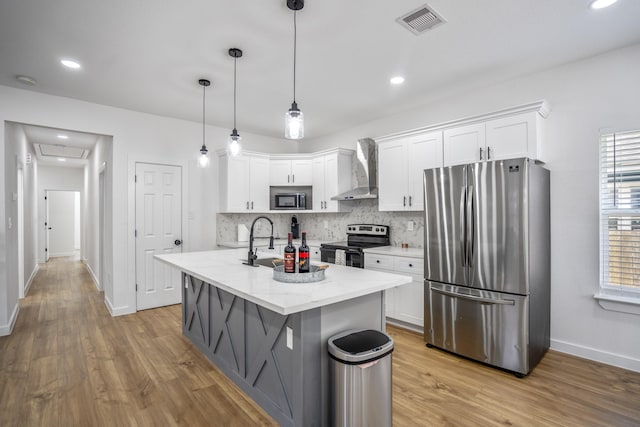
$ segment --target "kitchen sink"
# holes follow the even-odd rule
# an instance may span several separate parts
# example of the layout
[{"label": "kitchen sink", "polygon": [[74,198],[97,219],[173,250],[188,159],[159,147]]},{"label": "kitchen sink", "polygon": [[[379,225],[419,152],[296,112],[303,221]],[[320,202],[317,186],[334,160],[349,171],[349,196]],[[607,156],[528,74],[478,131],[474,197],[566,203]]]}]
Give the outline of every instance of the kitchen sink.
[{"label": "kitchen sink", "polygon": [[277,260],[281,262],[276,262],[276,264],[282,263],[282,259],[280,258],[274,257],[271,257],[267,258],[263,258],[254,260],[254,264],[272,268],[274,267],[273,260]]}]

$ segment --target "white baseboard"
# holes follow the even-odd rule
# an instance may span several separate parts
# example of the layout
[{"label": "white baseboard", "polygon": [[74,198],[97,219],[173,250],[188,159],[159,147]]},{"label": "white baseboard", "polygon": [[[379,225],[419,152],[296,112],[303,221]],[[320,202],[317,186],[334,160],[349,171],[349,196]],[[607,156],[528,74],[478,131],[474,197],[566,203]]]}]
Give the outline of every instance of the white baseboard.
[{"label": "white baseboard", "polygon": [[561,352],[606,364],[638,372],[640,372],[640,359],[630,357],[604,351],[563,341],[551,339],[551,349]]},{"label": "white baseboard", "polygon": [[52,257],[66,257],[73,256],[77,253],[73,251],[69,252],[54,253],[50,253],[49,255],[50,259]]},{"label": "white baseboard", "polygon": [[19,311],[19,303],[16,303],[12,314],[10,319],[9,320],[8,324],[4,325],[0,325],[0,336],[6,336],[11,334],[15,325],[15,323],[17,319]]},{"label": "white baseboard", "polygon": [[103,290],[99,281],[97,277],[93,271],[90,266],[86,261],[86,259],[81,260],[84,264],[96,287],[98,291],[102,291]]},{"label": "white baseboard", "polygon": [[28,280],[26,283],[24,290],[24,297],[27,297],[29,291],[35,277],[39,269],[39,265],[36,263]]},{"label": "white baseboard", "polygon": [[113,307],[112,303],[111,302],[105,294],[105,296],[104,301],[106,305],[111,316],[114,317],[131,314],[135,313],[136,311],[134,308],[133,311],[130,307],[126,306],[117,307]]}]

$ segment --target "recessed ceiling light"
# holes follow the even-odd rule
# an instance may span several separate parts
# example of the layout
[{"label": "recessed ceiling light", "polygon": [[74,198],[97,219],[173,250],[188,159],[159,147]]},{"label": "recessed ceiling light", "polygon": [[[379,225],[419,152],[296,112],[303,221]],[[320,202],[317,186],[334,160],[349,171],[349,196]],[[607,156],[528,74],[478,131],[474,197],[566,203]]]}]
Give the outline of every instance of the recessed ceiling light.
[{"label": "recessed ceiling light", "polygon": [[27,76],[23,75],[19,75],[15,77],[20,83],[31,86],[35,86],[37,82],[36,81],[34,78]]},{"label": "recessed ceiling light", "polygon": [[60,61],[63,66],[73,69],[80,69],[81,67],[80,63],[79,63],[76,61],[69,59],[64,59],[60,60]]},{"label": "recessed ceiling light", "polygon": [[66,159],[64,158],[58,158],[56,159],[60,162],[66,162]]},{"label": "recessed ceiling light", "polygon": [[68,139],[68,136],[66,135],[61,134],[57,135],[58,140],[59,139],[63,139],[64,140]]},{"label": "recessed ceiling light", "polygon": [[610,6],[617,2],[617,0],[595,0],[590,4],[590,8],[595,10],[600,9],[602,9]]},{"label": "recessed ceiling light", "polygon": [[400,76],[395,76],[390,79],[390,83],[396,85],[402,84],[405,80],[404,77]]}]

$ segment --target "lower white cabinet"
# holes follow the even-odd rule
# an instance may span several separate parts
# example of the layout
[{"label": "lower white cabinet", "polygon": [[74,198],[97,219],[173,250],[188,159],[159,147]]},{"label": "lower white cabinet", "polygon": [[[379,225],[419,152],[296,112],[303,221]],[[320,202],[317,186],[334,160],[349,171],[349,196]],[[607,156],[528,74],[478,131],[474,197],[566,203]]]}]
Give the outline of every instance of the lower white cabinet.
[{"label": "lower white cabinet", "polygon": [[310,260],[313,261],[321,261],[321,256],[320,247],[318,246],[309,246],[310,250]]},{"label": "lower white cabinet", "polygon": [[397,320],[410,325],[418,327],[421,329],[424,327],[424,260],[420,257],[414,257],[387,255],[383,255],[371,253],[365,253],[365,269],[381,271],[409,275],[413,278],[412,282],[408,284],[399,286],[385,291],[385,303],[386,317],[392,321]]}]

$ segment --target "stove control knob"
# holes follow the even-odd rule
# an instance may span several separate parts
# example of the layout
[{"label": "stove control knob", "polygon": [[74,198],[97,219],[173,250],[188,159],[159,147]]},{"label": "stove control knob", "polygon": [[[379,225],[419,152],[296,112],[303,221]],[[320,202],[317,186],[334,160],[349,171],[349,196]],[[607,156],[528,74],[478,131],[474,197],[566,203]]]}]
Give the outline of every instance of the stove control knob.
[{"label": "stove control knob", "polygon": [[379,232],[381,230],[378,228],[376,228],[376,232]]}]

